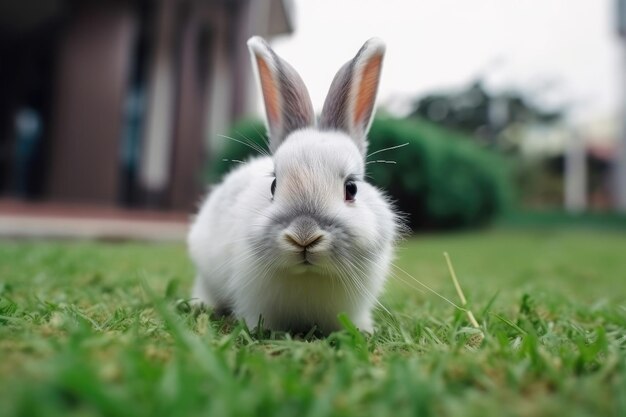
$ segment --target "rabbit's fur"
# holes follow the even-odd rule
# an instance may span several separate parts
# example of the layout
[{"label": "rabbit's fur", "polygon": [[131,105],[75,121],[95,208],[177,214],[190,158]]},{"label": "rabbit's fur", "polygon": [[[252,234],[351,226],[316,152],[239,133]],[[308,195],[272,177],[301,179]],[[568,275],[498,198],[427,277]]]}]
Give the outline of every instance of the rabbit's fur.
[{"label": "rabbit's fur", "polygon": [[198,271],[192,296],[199,302],[217,309],[231,311],[251,328],[256,326],[261,317],[266,328],[293,331],[307,331],[315,324],[324,334],[340,328],[337,315],[343,312],[362,330],[373,331],[371,314],[387,276],[399,227],[398,220],[385,196],[365,180],[366,133],[371,123],[385,45],[376,38],[366,42],[355,58],[342,67],[332,84],[317,127],[308,92],[295,70],[275,54],[264,40],[253,36],[248,44],[264,98],[272,156],[254,158],[233,170],[210,194],[201,207],[188,236],[189,251]]}]

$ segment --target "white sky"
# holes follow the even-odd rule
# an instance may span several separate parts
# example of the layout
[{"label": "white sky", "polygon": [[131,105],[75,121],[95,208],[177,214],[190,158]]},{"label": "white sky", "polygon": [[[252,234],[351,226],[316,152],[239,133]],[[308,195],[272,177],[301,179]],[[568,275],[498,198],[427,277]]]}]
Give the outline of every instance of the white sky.
[{"label": "white sky", "polygon": [[615,22],[615,0],[384,0],[295,0],[295,34],[274,39],[272,44],[276,51],[299,71],[308,87],[316,110],[320,110],[331,81],[339,67],[356,53],[364,41],[373,36],[381,37],[387,44],[387,54],[378,98],[383,104],[402,97],[410,97],[439,89],[452,89],[464,86],[481,73],[488,72],[487,81],[491,88],[519,87],[524,91],[535,91],[544,103],[575,103],[572,120],[582,122],[614,116],[618,113],[624,83],[619,77],[625,72]]}]

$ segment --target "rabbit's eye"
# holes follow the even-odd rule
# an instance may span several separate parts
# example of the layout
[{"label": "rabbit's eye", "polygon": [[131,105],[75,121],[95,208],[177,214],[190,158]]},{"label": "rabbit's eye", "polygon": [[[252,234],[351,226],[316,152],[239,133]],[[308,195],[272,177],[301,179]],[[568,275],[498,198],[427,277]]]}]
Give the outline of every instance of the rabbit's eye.
[{"label": "rabbit's eye", "polygon": [[276,187],[276,179],[274,179],[271,185],[271,192],[272,196],[274,196]]},{"label": "rabbit's eye", "polygon": [[356,193],[357,193],[357,186],[355,182],[353,181],[347,181],[345,184],[345,200],[348,201],[354,201]]}]

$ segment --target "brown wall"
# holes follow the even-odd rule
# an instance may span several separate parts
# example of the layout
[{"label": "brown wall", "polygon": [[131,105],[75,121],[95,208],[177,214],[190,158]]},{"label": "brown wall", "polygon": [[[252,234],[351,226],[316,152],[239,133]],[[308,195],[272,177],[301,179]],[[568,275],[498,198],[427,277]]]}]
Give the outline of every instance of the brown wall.
[{"label": "brown wall", "polygon": [[77,14],[69,25],[60,49],[55,86],[55,92],[50,171],[48,182],[50,199],[112,205],[118,201],[120,174],[120,147],[123,107],[136,22],[130,9],[122,6],[101,8],[94,6]]},{"label": "brown wall", "polygon": [[195,208],[202,193],[202,165],[205,158],[205,153],[203,136],[205,128],[207,92],[210,88],[210,68],[215,64],[210,61],[211,54],[209,49],[212,42],[212,35],[210,27],[200,22],[195,11],[191,10],[183,26],[180,61],[178,103],[173,145],[173,153],[170,189],[170,208],[186,210]]}]

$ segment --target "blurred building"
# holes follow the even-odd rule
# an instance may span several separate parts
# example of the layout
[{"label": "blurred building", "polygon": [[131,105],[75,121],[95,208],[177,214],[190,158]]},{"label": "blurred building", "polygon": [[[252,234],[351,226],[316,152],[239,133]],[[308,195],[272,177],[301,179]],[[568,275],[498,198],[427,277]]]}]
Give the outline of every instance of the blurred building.
[{"label": "blurred building", "polygon": [[285,0],[20,0],[0,2],[0,198],[119,207],[139,207],[187,211],[195,205],[203,188],[202,174],[211,136],[224,130],[235,119],[250,112],[256,101],[245,41],[253,34],[270,37],[292,31],[291,3]]}]

